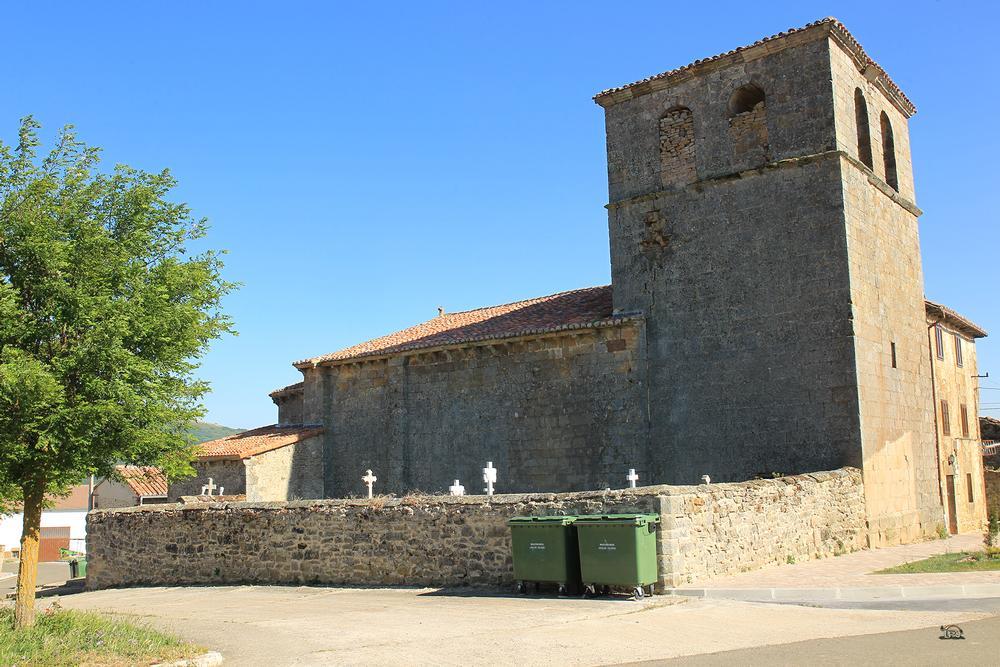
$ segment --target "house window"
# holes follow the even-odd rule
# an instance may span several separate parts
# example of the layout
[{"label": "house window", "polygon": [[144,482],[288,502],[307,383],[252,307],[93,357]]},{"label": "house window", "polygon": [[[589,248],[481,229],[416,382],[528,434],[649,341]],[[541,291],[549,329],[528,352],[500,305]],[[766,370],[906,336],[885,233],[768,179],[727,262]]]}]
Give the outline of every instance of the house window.
[{"label": "house window", "polygon": [[938,359],[944,359],[943,329],[939,323],[935,327],[935,343],[936,355]]},{"label": "house window", "polygon": [[897,368],[896,346],[895,342],[890,342],[891,350],[891,364],[892,368]]},{"label": "house window", "polygon": [[883,157],[885,182],[896,191],[899,191],[896,167],[896,159],[892,126],[886,113],[882,112],[880,117],[881,125]]},{"label": "house window", "polygon": [[967,404],[961,404],[960,409],[961,420],[962,434],[964,438],[968,438],[970,434]]},{"label": "house window", "polygon": [[967,472],[968,503],[974,503],[973,481],[972,474]]},{"label": "house window", "polygon": [[955,354],[956,366],[961,367],[963,366],[963,361],[962,340],[960,334],[954,334]]},{"label": "house window", "polygon": [[940,400],[942,429],[943,435],[950,436],[950,415],[948,403],[946,400]]},{"label": "house window", "polygon": [[855,89],[855,108],[858,149],[859,160],[869,168],[873,170],[873,162],[869,124],[869,119],[867,105],[863,94],[859,87]]}]

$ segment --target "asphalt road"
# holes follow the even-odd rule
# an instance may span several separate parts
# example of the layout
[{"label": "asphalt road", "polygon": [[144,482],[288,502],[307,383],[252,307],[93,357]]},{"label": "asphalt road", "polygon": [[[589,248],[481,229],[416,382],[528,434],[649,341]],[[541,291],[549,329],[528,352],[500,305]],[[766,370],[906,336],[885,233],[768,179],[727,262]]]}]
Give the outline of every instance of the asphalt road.
[{"label": "asphalt road", "polygon": [[[37,585],[43,588],[55,585],[60,585],[69,578],[69,564],[64,562],[54,562],[52,563],[40,563],[38,567],[38,576]],[[16,589],[16,577],[0,579],[0,600],[4,599]],[[17,574],[18,561],[6,560],[0,568],[0,572]]]},{"label": "asphalt road", "polygon": [[877,664],[881,667],[890,666],[939,666],[952,664],[970,666],[995,666],[1000,664],[1000,616],[987,619],[958,624],[964,632],[965,640],[940,639],[942,634],[939,628],[932,628],[830,639],[820,639],[685,657],[666,661],[652,661],[632,664],[645,666],[682,664],[697,667],[731,667],[735,665],[860,665]]}]

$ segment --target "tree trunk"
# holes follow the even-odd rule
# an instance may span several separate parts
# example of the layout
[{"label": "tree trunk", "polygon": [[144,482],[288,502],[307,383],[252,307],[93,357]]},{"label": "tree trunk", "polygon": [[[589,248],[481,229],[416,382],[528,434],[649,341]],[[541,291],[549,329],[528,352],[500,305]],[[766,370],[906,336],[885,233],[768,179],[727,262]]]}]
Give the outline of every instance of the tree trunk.
[{"label": "tree trunk", "polygon": [[36,481],[29,487],[23,489],[23,525],[15,607],[15,629],[31,627],[35,621],[35,594],[39,549],[40,526],[44,497],[44,482]]}]

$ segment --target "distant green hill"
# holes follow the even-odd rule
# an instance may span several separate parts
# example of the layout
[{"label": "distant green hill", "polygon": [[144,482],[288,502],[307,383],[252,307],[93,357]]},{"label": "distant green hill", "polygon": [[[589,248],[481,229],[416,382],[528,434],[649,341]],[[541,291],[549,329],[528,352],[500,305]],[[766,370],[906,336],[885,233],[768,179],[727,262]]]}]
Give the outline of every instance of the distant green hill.
[{"label": "distant green hill", "polygon": [[207,422],[195,422],[191,429],[191,432],[197,443],[200,443],[239,433],[246,429],[234,428]]}]

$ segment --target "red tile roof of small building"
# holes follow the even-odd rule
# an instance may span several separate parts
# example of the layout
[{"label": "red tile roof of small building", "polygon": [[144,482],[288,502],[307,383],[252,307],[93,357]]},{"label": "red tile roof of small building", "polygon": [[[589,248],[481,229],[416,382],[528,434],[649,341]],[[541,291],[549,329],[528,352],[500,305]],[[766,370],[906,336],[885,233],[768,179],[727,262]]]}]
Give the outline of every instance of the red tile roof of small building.
[{"label": "red tile roof of small building", "polygon": [[453,313],[446,313],[415,326],[332,353],[296,362],[295,367],[304,368],[325,363],[375,356],[381,356],[428,348],[531,335],[571,329],[604,326],[625,321],[629,316],[613,315],[611,285],[574,290],[512,303]]},{"label": "red tile roof of small building", "polygon": [[714,63],[728,59],[736,61],[742,56],[742,52],[816,28],[827,28],[852,55],[865,66],[874,68],[891,97],[895,97],[902,110],[910,117],[916,112],[916,108],[880,65],[870,58],[861,45],[840,21],[832,17],[827,17],[817,21],[763,38],[753,43],[713,56],[697,60],[689,64],[624,85],[604,90],[593,97],[599,104],[604,99],[634,88],[641,94],[649,90],[643,90],[644,86],[656,81],[666,80],[702,67],[709,63]]},{"label": "red tile roof of small building", "polygon": [[312,425],[298,425],[292,426],[270,425],[202,443],[195,450],[197,461],[218,460],[237,460],[247,458],[287,446],[323,433],[323,427]]},{"label": "red tile roof of small building", "polygon": [[154,466],[120,465],[115,466],[115,472],[121,479],[138,497],[167,496],[167,481],[163,471]]}]

